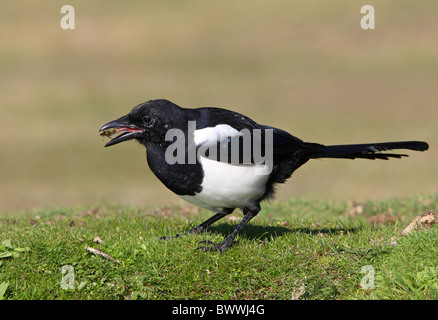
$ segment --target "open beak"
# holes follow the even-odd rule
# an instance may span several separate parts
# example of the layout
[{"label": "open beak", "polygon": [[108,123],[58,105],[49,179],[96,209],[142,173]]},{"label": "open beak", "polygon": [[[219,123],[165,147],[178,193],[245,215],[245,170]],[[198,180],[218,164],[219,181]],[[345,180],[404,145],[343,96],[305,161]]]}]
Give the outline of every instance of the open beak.
[{"label": "open beak", "polygon": [[144,133],[144,129],[139,128],[136,126],[129,123],[127,115],[115,120],[110,122],[101,127],[99,131],[101,136],[105,136],[110,137],[119,132],[123,133],[111,139],[104,147],[108,147],[119,143],[125,141],[133,139],[139,137]]}]

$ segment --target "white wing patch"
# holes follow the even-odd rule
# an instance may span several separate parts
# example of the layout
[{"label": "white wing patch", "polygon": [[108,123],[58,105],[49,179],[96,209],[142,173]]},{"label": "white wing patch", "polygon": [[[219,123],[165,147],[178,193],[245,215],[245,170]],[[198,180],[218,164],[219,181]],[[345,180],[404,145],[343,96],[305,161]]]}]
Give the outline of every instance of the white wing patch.
[{"label": "white wing patch", "polygon": [[197,147],[204,144],[211,145],[223,140],[229,137],[242,136],[243,134],[237,130],[230,126],[226,124],[220,124],[213,127],[209,127],[197,130],[194,131],[194,141]]}]

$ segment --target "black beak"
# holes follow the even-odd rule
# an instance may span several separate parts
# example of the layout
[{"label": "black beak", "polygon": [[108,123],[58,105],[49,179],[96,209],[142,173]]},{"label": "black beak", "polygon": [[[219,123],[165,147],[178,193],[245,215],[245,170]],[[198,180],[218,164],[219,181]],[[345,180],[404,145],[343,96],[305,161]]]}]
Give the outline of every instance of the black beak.
[{"label": "black beak", "polygon": [[104,147],[108,147],[119,143],[125,141],[137,138],[142,136],[144,129],[139,128],[129,122],[128,116],[124,116],[116,120],[110,122],[101,127],[99,131],[101,136],[106,136],[110,137],[112,135],[118,132],[123,132],[122,134],[117,136],[109,141]]}]

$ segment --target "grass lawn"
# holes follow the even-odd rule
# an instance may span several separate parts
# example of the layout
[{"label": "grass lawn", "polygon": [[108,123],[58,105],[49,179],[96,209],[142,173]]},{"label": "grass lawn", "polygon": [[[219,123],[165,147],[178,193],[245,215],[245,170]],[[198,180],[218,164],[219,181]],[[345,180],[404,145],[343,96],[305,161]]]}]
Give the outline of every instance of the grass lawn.
[{"label": "grass lawn", "polygon": [[[243,231],[237,238],[239,242],[224,254],[195,251],[200,240],[221,241],[232,229],[242,215],[239,211],[212,226],[209,232],[161,242],[158,237],[183,232],[209,216],[209,212],[189,207],[176,207],[148,209],[108,205],[86,208],[48,208],[0,218],[0,297],[4,299],[143,299],[270,299],[438,299],[438,265],[437,261],[438,231],[437,226],[404,235],[400,233],[415,217],[438,207],[438,194],[363,203],[300,200],[296,199],[264,204],[262,212]],[[110,256],[114,261],[89,251],[85,247],[90,247]]]}]

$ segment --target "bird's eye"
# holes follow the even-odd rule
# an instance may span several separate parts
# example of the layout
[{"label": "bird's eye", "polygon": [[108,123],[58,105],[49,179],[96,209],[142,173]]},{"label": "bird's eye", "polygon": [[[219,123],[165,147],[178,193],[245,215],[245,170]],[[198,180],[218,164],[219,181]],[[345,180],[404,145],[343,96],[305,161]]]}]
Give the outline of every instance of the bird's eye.
[{"label": "bird's eye", "polygon": [[142,120],[145,124],[147,124],[151,123],[152,120],[150,116],[147,115],[143,117]]}]

